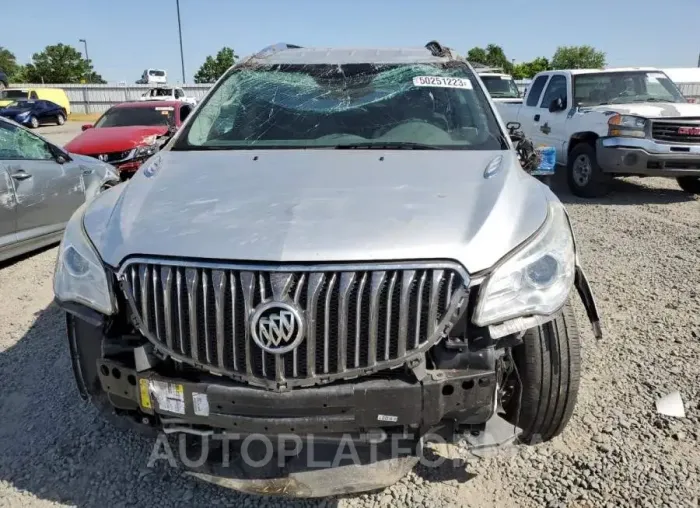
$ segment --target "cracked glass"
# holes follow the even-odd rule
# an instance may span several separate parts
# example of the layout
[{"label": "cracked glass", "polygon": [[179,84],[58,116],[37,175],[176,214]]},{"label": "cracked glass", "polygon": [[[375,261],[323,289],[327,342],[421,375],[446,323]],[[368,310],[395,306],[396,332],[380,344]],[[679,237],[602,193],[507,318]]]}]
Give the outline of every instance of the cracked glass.
[{"label": "cracked glass", "polygon": [[[462,61],[431,64],[422,64],[262,65],[251,65],[234,68],[207,98],[173,146],[173,150],[215,150],[257,148],[389,148],[493,150],[508,149],[501,130],[474,73]],[[421,76],[451,79],[433,80],[431,86],[420,85],[413,79]]]}]

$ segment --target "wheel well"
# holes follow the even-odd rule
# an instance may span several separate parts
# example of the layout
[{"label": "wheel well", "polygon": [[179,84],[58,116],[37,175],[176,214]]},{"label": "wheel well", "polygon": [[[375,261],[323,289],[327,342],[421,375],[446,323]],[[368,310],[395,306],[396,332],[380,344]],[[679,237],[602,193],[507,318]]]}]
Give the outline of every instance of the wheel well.
[{"label": "wheel well", "polygon": [[585,143],[592,143],[596,141],[600,136],[594,132],[580,132],[572,135],[569,142],[568,151],[569,155],[577,144],[584,142]]}]

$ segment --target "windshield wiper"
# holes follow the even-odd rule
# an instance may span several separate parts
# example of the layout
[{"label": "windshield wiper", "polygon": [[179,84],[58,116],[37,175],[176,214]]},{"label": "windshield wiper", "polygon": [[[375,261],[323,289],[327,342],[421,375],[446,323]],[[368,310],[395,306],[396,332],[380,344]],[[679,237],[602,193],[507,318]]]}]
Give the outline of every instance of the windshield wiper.
[{"label": "windshield wiper", "polygon": [[363,142],[359,143],[353,143],[340,145],[336,145],[332,148],[339,149],[405,149],[428,150],[440,150],[441,148],[436,146],[413,142]]}]

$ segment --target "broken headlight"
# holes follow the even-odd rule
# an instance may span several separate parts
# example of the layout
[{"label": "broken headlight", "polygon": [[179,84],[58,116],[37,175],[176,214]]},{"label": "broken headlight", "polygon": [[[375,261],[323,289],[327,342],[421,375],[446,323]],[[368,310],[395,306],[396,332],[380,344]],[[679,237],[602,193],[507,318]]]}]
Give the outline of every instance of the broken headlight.
[{"label": "broken headlight", "polygon": [[54,276],[54,294],[59,301],[80,303],[100,312],[108,315],[116,312],[116,303],[102,262],[83,229],[82,222],[86,205],[84,203],[73,215],[67,225],[59,249]]},{"label": "broken headlight", "polygon": [[568,297],[575,275],[575,254],[573,237],[565,210],[560,202],[550,202],[548,218],[539,233],[523,247],[502,261],[488,277],[482,286],[473,318],[473,322],[478,326],[485,326],[506,321],[518,317],[536,315],[549,315],[557,311],[565,302]]}]

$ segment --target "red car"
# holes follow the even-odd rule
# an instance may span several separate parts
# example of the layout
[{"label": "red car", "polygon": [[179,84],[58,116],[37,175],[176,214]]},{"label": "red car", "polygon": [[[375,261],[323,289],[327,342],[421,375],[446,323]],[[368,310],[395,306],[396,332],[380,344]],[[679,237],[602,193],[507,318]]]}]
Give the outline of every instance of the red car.
[{"label": "red car", "polygon": [[94,125],[88,124],[82,126],[83,132],[64,146],[70,152],[90,156],[115,166],[123,180],[131,177],[146,159],[158,150],[158,137],[164,135],[171,129],[178,129],[194,107],[190,104],[179,101],[145,101],[143,102],[127,102],[116,105],[105,112]]}]

